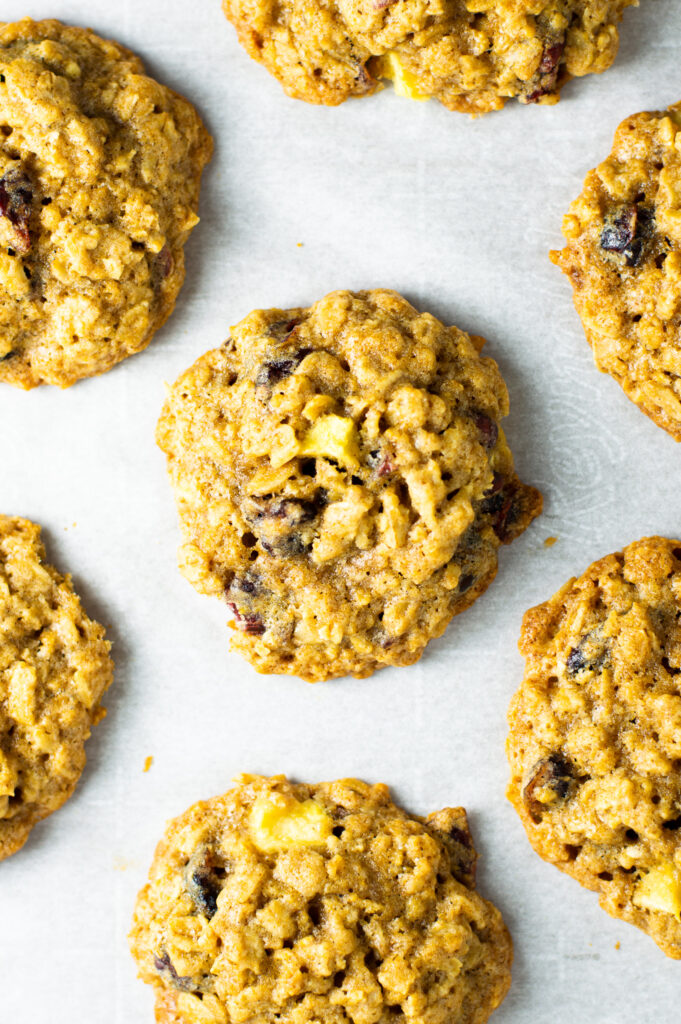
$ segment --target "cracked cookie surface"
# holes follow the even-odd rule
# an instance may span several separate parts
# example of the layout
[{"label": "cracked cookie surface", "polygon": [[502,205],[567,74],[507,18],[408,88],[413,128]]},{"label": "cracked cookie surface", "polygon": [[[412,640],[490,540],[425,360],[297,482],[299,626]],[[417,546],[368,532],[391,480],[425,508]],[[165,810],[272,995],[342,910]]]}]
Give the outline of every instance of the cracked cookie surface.
[{"label": "cracked cookie surface", "polygon": [[383,1024],[398,1020],[421,1024],[483,1024],[505,996],[510,983],[512,944],[498,909],[477,894],[474,879],[476,856],[463,808],[447,808],[423,819],[409,815],[393,804],[387,787],[349,779],[315,785],[295,785],[281,777],[244,776],[223,796],[196,804],[170,824],[156,851],[147,886],[139,893],[130,940],[142,979],[155,987],[158,1024],[226,1024],[233,1021],[288,1024],[325,1021],[329,1024]]},{"label": "cracked cookie surface", "polygon": [[551,258],[572,281],[575,303],[598,368],[614,377],[634,404],[677,440],[681,440],[681,102],[664,111],[638,113],[624,120],[618,127],[610,156],[587,175],[581,195],[572,204],[562,223],[567,243],[563,251],[551,252]]},{"label": "cracked cookie surface", "polygon": [[47,564],[38,526],[24,519],[0,516],[0,860],[21,848],[34,824],[61,806],[72,793],[85,764],[84,743],[104,713],[99,701],[112,680],[113,668],[103,628],[86,616],[68,578]]},{"label": "cracked cookie surface", "polygon": [[652,536],[594,563],[580,578],[571,580],[550,600],[525,613],[519,647],[526,658],[525,677],[510,706],[508,750],[512,776],[508,794],[537,853],[596,892],[604,910],[647,931],[668,956],[681,959],[681,542]]},{"label": "cracked cookie surface", "polygon": [[483,342],[414,309],[395,292],[334,292],[308,309],[256,310],[235,327],[225,346],[203,355],[172,387],[157,429],[157,441],[166,454],[186,542],[180,550],[180,568],[200,593],[224,596],[236,617],[235,646],[259,671],[293,673],[313,681],[350,673],[364,677],[382,666],[410,664],[419,658],[427,643],[485,590],[497,572],[497,548],[518,536],[541,510],[541,495],[520,482],[498,421],[508,413],[507,391],[495,362],[478,354]]},{"label": "cracked cookie surface", "polygon": [[352,96],[363,96],[380,88],[380,78],[393,78],[397,92],[415,99],[438,98],[448,109],[477,114],[501,108],[507,99],[515,97],[526,103],[554,103],[568,78],[605,71],[614,61],[618,45],[617,25],[625,8],[637,0],[499,0],[493,3],[476,0],[365,0],[359,3],[346,0],[286,0],[281,4],[265,0],[223,0],[223,8],[249,55],[266,66],[290,96],[310,102],[335,105]]},{"label": "cracked cookie surface", "polygon": [[121,360],[145,348],[172,311],[184,277],[184,244],[196,222],[201,172],[211,153],[212,142],[194,108],[177,94],[146,76],[141,61],[126,48],[83,30],[53,21],[24,21],[0,24],[0,380],[26,389],[45,383],[66,387],[83,378],[104,372]]}]

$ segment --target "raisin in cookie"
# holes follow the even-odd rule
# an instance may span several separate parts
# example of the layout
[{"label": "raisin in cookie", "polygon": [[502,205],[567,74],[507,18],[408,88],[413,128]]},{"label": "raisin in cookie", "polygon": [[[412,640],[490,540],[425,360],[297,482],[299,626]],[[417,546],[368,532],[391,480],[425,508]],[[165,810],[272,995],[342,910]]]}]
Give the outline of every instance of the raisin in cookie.
[{"label": "raisin in cookie", "polygon": [[172,311],[184,277],[183,245],[195,223],[201,171],[211,155],[212,142],[193,107],[180,96],[146,76],[140,60],[123,46],[101,39],[88,30],[65,26],[54,20],[35,22],[28,19],[12,24],[0,23],[0,380],[26,389],[45,383],[67,387],[82,378],[104,372],[124,358],[143,349]]},{"label": "raisin in cookie", "polygon": [[409,815],[393,804],[387,787],[349,779],[315,785],[293,785],[280,775],[271,779],[245,774],[228,794],[195,805],[171,823],[157,849],[146,887],[139,893],[130,944],[142,978],[156,988],[158,1024],[226,1024],[231,1021],[291,1024],[348,1024],[385,1024],[396,1019],[418,1024],[482,1024],[503,999],[509,987],[512,945],[499,911],[475,892],[475,852],[463,808],[446,808],[423,819]]},{"label": "raisin in cookie", "polygon": [[22,847],[33,825],[61,806],[72,793],[85,764],[84,744],[92,727],[105,713],[98,703],[112,680],[113,668],[103,628],[86,616],[68,578],[45,563],[45,551],[40,539],[40,528],[27,520],[0,516],[0,860]]},{"label": "raisin in cookie", "polygon": [[593,564],[579,579],[569,581],[551,600],[525,613],[519,647],[527,660],[524,680],[510,707],[508,751],[512,773],[509,795],[538,854],[598,893],[601,904],[611,915],[631,922],[650,934],[668,956],[681,959],[681,560],[681,542],[655,537],[639,541]]},{"label": "raisin in cookie", "polygon": [[350,97],[375,92],[382,78],[392,79],[398,93],[416,99],[438,98],[449,109],[478,114],[501,108],[508,98],[516,97],[525,103],[556,103],[563,83],[573,77],[606,70],[614,60],[618,45],[617,25],[624,9],[638,0],[499,0],[493,3],[476,0],[365,0],[359,3],[348,0],[289,0],[281,5],[264,0],[223,0],[223,6],[248,54],[266,66],[290,96],[313,103],[338,104]]},{"label": "raisin in cookie", "polygon": [[507,391],[495,362],[478,354],[483,342],[418,311],[393,291],[334,292],[308,309],[256,310],[234,328],[227,344],[201,357],[172,387],[158,427],[157,440],[167,456],[186,542],[180,554],[180,568],[199,592],[224,596],[237,619],[236,647],[259,671],[293,673],[313,681],[350,673],[364,677],[383,665],[408,665],[419,658],[427,643],[485,590],[497,571],[497,548],[520,534],[541,509],[541,495],[519,481],[499,421],[508,411]]},{"label": "raisin in cookie", "polygon": [[681,440],[681,103],[665,111],[640,113],[624,120],[617,130],[611,155],[587,176],[581,196],[572,204],[562,224],[567,243],[563,251],[550,253],[553,261],[569,276],[574,290],[574,300],[598,368],[612,375],[633,402],[677,440]]}]

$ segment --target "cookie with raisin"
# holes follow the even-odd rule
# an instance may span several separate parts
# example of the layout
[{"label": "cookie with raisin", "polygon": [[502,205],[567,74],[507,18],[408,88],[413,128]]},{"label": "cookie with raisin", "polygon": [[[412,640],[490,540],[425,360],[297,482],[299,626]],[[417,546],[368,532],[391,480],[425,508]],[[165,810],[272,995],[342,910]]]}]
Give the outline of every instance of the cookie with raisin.
[{"label": "cookie with raisin", "polygon": [[138,897],[129,943],[143,980],[155,988],[157,1024],[225,1024],[233,1020],[287,1024],[410,1021],[414,1024],[483,1024],[504,998],[510,983],[512,943],[499,911],[476,892],[474,874],[476,854],[463,808],[447,808],[422,819],[408,814],[392,802],[388,788],[351,779],[313,785],[291,783],[283,776],[268,778],[244,774],[227,794],[195,804],[169,825],[155,853],[148,882]]},{"label": "cookie with raisin", "polygon": [[85,766],[84,745],[93,727],[105,715],[99,701],[112,680],[113,667],[103,627],[86,616],[68,576],[64,577],[46,562],[38,525],[16,517],[0,516],[0,860],[17,851],[25,842],[33,826],[62,805],[72,793]]},{"label": "cookie with raisin", "polygon": [[613,376],[628,397],[648,416],[677,440],[681,440],[681,203],[681,102],[665,110],[640,113],[627,118],[618,127],[610,156],[587,175],[581,195],[572,204],[562,223],[567,243],[563,250],[550,253],[553,262],[569,277],[574,291],[574,300],[598,369]]},{"label": "cookie with raisin", "polygon": [[261,672],[293,673],[312,681],[348,674],[365,677],[384,665],[408,665],[419,658],[428,642],[485,590],[497,572],[497,549],[520,535],[541,509],[541,495],[519,481],[499,421],[509,412],[507,391],[495,361],[479,355],[483,341],[418,311],[393,291],[333,292],[309,308],[256,310],[234,327],[226,345],[203,356],[171,387],[157,430],[158,443],[165,453],[185,538],[179,567],[199,592],[225,598],[236,619],[235,647]]},{"label": "cookie with raisin", "polygon": [[451,110],[479,114],[502,108],[507,99],[516,98],[523,103],[556,103],[563,85],[573,77],[602,72],[612,64],[618,50],[618,25],[624,9],[638,0],[503,0],[492,3],[452,0],[365,0],[359,3],[346,0],[304,0],[274,5],[265,0],[223,0],[224,13],[236,28],[240,42],[251,56],[262,64],[278,79],[289,96],[313,103],[336,105],[350,97],[371,94],[381,87],[382,80],[392,80],[397,93],[416,100],[437,99]]},{"label": "cookie with raisin", "polygon": [[519,646],[526,659],[525,677],[510,706],[507,750],[512,769],[508,794],[525,827],[531,843],[539,855],[599,894],[601,906],[609,913],[646,931],[669,957],[681,959],[681,541],[652,537],[631,544],[622,551],[597,561],[545,603],[525,613]]},{"label": "cookie with raisin", "polygon": [[0,23],[0,381],[26,389],[45,383],[66,387],[83,378],[104,372],[123,359],[145,348],[171,313],[184,278],[183,246],[196,223],[201,171],[211,155],[212,141],[195,110],[187,100],[147,76],[139,58],[122,46],[85,29],[66,26],[56,20]]}]

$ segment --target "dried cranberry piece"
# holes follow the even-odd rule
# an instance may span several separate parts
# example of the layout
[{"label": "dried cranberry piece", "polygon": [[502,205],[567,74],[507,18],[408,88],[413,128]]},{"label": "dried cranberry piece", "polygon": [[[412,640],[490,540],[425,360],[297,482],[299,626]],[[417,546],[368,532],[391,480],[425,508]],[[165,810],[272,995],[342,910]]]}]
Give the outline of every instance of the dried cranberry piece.
[{"label": "dried cranberry piece", "polygon": [[468,847],[472,847],[472,838],[469,832],[455,826],[450,829],[449,834],[452,839]]},{"label": "dried cranberry piece", "polygon": [[428,817],[428,823],[440,833],[444,838],[445,845],[448,853],[451,872],[456,879],[469,888],[473,888],[475,884],[475,878],[477,857],[465,812],[459,808],[441,811]]},{"label": "dried cranberry piece", "polygon": [[620,208],[605,226],[601,234],[600,241],[601,249],[622,253],[633,240],[635,236],[638,216],[636,205],[629,205]]},{"label": "dried cranberry piece", "polygon": [[380,478],[387,476],[395,471],[396,467],[389,456],[378,449],[370,452],[367,458],[367,462],[370,467],[376,474]]},{"label": "dried cranberry piece", "polygon": [[310,549],[314,536],[311,526],[326,502],[326,493],[321,488],[314,499],[305,500],[293,498],[273,499],[253,499],[247,513],[260,544],[267,553],[285,557],[302,554]]},{"label": "dried cranberry piece", "polygon": [[25,172],[19,168],[12,168],[6,172],[0,180],[0,216],[7,218],[15,230],[14,248],[22,254],[27,253],[31,247],[31,241],[29,227],[33,197],[33,186]]},{"label": "dried cranberry piece", "polygon": [[564,51],[565,45],[564,41],[560,41],[544,49],[539,69],[540,74],[548,74],[552,72],[558,67],[561,58]]},{"label": "dried cranberry piece", "polygon": [[567,675],[574,676],[587,666],[588,662],[582,651],[581,651],[579,647],[571,649],[566,662]]},{"label": "dried cranberry piece", "polygon": [[499,432],[499,428],[495,421],[485,414],[480,412],[474,412],[472,415],[473,420],[481,436],[481,440],[485,448],[490,449],[494,447],[497,442]]},{"label": "dried cranberry piece", "polygon": [[198,911],[209,919],[217,912],[217,898],[222,889],[223,881],[226,876],[227,872],[224,864],[214,850],[206,847],[201,847],[193,855],[187,864],[184,874],[186,889]]},{"label": "dried cranberry piece", "polygon": [[[375,84],[375,80],[369,72],[365,64],[358,61],[355,64],[357,71],[354,80],[356,84],[354,91],[357,96],[370,91]],[[388,0],[389,4],[395,0]]]},{"label": "dried cranberry piece", "polygon": [[654,212],[649,208],[635,203],[619,207],[607,220],[600,236],[600,245],[603,250],[623,255],[628,266],[637,266],[641,259],[645,245],[654,228]]},{"label": "dried cranberry piece", "polygon": [[[553,809],[569,798],[577,781],[572,764],[560,755],[552,755],[538,761],[533,767],[530,777],[523,790],[522,799],[528,812],[534,821],[538,823],[546,811]],[[549,802],[542,802],[535,793],[539,789],[548,789],[553,797]]]},{"label": "dried cranberry piece", "polygon": [[256,386],[262,386],[271,387],[292,374],[305,357],[312,351],[308,348],[304,348],[285,356],[272,358],[262,363],[258,370],[255,380]]},{"label": "dried cranberry piece", "polygon": [[191,976],[179,976],[166,951],[163,951],[160,957],[154,956],[154,965],[157,971],[162,974],[169,983],[175,988],[185,991],[190,991],[194,988]]},{"label": "dried cranberry piece", "polygon": [[492,528],[499,539],[503,541],[507,537],[509,528],[515,520],[517,513],[513,505],[515,490],[511,484],[503,487],[489,497],[483,499],[481,503],[481,511],[492,516]]},{"label": "dried cranberry piece", "polygon": [[525,85],[526,91],[525,102],[530,103],[536,102],[543,96],[553,92],[557,86],[561,60],[565,46],[565,40],[560,40],[544,47],[537,74]]},{"label": "dried cranberry piece", "polygon": [[475,576],[471,573],[464,573],[459,579],[457,589],[457,593],[462,594],[469,590],[475,581]]},{"label": "dried cranberry piece", "polygon": [[504,484],[505,480],[502,474],[495,472],[494,471],[492,485],[485,493],[485,498],[493,495],[500,491]]},{"label": "dried cranberry piece", "polygon": [[156,257],[156,265],[158,269],[158,274],[161,280],[165,280],[171,273],[174,268],[174,259],[170,248],[166,243]]},{"label": "dried cranberry piece", "polygon": [[[604,664],[608,656],[608,648],[606,643],[601,639],[597,631],[586,634],[577,645],[569,651],[566,661],[566,671],[568,676],[572,678],[583,670],[598,671]],[[589,652],[585,649],[588,644]]]},{"label": "dried cranberry piece", "polygon": [[241,632],[257,635],[262,635],[265,631],[265,626],[261,617],[256,614],[242,613],[234,602],[227,602],[228,606],[234,615],[237,627]]},{"label": "dried cranberry piece", "polygon": [[279,341],[285,341],[293,332],[300,322],[298,319],[285,319],[275,322],[269,325],[266,332],[269,336],[275,338]]},{"label": "dried cranberry piece", "polygon": [[251,572],[247,572],[243,576],[234,578],[229,587],[230,591],[240,591],[245,594],[256,595],[260,588],[260,577]]}]

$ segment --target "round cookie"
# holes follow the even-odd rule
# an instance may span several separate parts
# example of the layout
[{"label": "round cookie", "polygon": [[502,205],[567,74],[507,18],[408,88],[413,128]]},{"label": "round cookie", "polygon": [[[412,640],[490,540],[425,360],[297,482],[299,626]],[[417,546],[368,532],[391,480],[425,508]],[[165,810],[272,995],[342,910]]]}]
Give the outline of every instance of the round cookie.
[{"label": "round cookie", "polygon": [[229,1021],[292,1024],[323,1021],[327,1024],[386,1024],[397,1019],[417,1024],[482,1024],[503,999],[509,987],[513,945],[498,910],[475,892],[474,872],[477,859],[463,808],[447,808],[423,819],[409,815],[393,804],[387,787],[349,779],[315,785],[294,785],[281,776],[271,778],[243,775],[236,788],[219,797],[196,804],[170,824],[155,853],[148,883],[138,897],[130,941],[142,979],[155,987],[158,1024],[225,1024]]},{"label": "round cookie", "polygon": [[98,703],[112,680],[113,668],[103,627],[87,618],[69,580],[45,563],[45,551],[40,539],[40,528],[27,520],[0,515],[0,861],[22,847],[33,825],[61,806],[71,796],[85,764],[84,744],[93,726],[106,714]]},{"label": "round cookie", "polygon": [[361,0],[299,0],[275,5],[266,0],[223,0],[223,8],[249,55],[266,66],[291,97],[335,106],[350,97],[370,94],[380,87],[380,78],[392,78],[397,92],[414,99],[438,98],[448,109],[478,114],[501,108],[508,98],[516,97],[525,103],[556,103],[563,84],[572,77],[605,71],[615,59],[619,41],[616,27],[624,9],[638,0],[504,0],[495,3],[454,0]]},{"label": "round cookie", "polygon": [[499,421],[508,411],[507,391],[495,362],[478,354],[483,342],[416,310],[393,291],[334,292],[307,309],[256,310],[235,327],[226,345],[201,357],[172,387],[157,429],[158,444],[166,453],[186,543],[180,551],[180,568],[199,592],[224,596],[236,617],[235,647],[261,672],[293,673],[312,681],[351,673],[361,678],[386,665],[406,665],[417,660],[428,642],[485,590],[497,572],[497,548],[518,536],[541,510],[541,495],[518,480]]},{"label": "round cookie", "polygon": [[141,61],[125,48],[84,29],[68,27],[54,20],[36,22],[28,19],[12,24],[0,23],[0,380],[26,389],[45,383],[66,387],[80,379],[106,371],[122,359],[145,348],[171,312],[184,277],[183,246],[196,222],[201,172],[212,152],[212,142],[194,108],[177,94],[146,76]]},{"label": "round cookie", "polygon": [[597,893],[604,910],[645,930],[671,958],[681,957],[681,542],[652,536],[592,564],[580,579],[572,579],[552,599],[525,613],[519,646],[527,661],[524,679],[510,706],[508,750],[512,776],[508,794],[537,853]]},{"label": "round cookie", "polygon": [[617,130],[611,155],[587,175],[582,192],[563,220],[563,232],[567,240],[564,250],[550,253],[552,259],[570,278],[574,291],[574,301],[599,370],[611,374],[634,403],[678,441],[681,435],[681,102],[664,111],[639,113],[624,120]]}]

